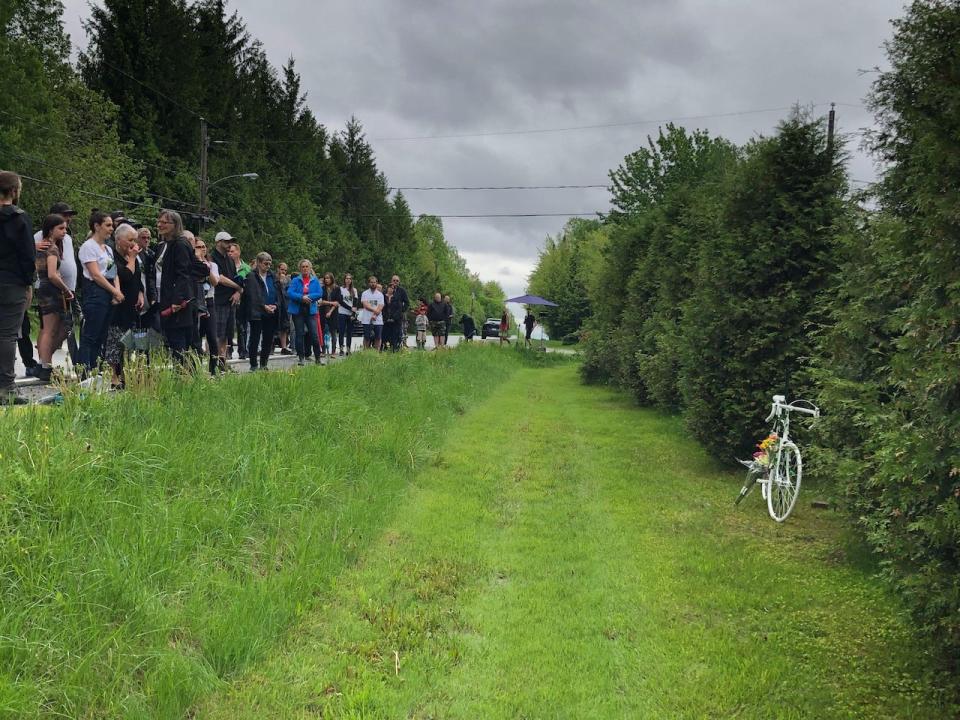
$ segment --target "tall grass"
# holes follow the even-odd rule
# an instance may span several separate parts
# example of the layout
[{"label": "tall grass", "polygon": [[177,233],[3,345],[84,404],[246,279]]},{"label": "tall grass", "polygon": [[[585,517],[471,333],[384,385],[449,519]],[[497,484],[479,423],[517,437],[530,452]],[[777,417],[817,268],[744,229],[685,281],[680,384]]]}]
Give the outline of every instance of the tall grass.
[{"label": "tall grass", "polygon": [[383,356],[366,353],[333,367],[225,378],[218,382],[161,371],[120,397],[67,397],[63,406],[0,415],[0,717],[180,717],[197,698],[263,657],[294,622],[329,590],[338,570],[351,562],[382,525],[415,469],[429,457],[449,422],[519,365],[516,355],[493,348],[464,348],[453,352]]}]

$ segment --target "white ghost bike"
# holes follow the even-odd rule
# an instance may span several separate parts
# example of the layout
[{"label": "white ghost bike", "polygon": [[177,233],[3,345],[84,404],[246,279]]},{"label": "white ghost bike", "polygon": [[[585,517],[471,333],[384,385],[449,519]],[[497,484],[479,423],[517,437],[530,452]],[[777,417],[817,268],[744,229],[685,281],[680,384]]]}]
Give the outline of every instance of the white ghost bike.
[{"label": "white ghost bike", "polygon": [[802,470],[802,460],[800,450],[789,437],[790,412],[797,412],[819,418],[820,410],[806,400],[798,400],[791,404],[786,403],[785,395],[774,395],[771,412],[765,422],[773,421],[772,433],[776,433],[777,439],[775,450],[764,463],[756,459],[746,461],[740,460],[748,469],[746,480],[735,502],[737,506],[750,492],[756,483],[760,484],[763,498],[767,501],[769,515],[778,523],[787,519],[795,505],[801,484]]}]

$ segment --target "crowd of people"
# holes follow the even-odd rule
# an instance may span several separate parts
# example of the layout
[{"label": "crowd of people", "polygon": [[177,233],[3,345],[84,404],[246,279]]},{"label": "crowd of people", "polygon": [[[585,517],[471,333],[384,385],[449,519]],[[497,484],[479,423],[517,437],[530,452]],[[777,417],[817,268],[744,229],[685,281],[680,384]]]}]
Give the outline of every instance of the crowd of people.
[{"label": "crowd of people", "polygon": [[[251,263],[243,262],[239,241],[226,231],[217,232],[210,248],[204,238],[185,229],[179,213],[162,209],[156,221],[156,234],[119,213],[91,212],[86,238],[75,253],[71,230],[77,214],[67,203],[55,203],[35,234],[30,216],[19,207],[21,180],[15,173],[0,170],[0,404],[26,403],[15,390],[15,354],[18,346],[28,376],[50,381],[54,354],[66,341],[68,353],[81,379],[106,364],[112,371],[112,385],[122,388],[124,360],[133,349],[147,351],[164,344],[176,363],[183,364],[188,356],[206,357],[211,375],[227,371],[227,360],[234,351],[255,370],[266,368],[277,344],[282,355],[296,354],[299,365],[352,354],[355,329],[362,333],[364,349],[399,351],[406,344],[408,317],[413,315],[417,347],[425,350],[428,331],[437,349],[446,346],[455,312],[449,296],[436,293],[431,301],[421,297],[414,306],[396,273],[385,286],[372,274],[361,292],[348,272],[339,285],[331,272],[316,273],[310,260],[301,260],[294,275],[282,261],[275,268],[270,253],[258,251]],[[31,306],[35,304],[40,327],[35,360],[31,335]]]}]

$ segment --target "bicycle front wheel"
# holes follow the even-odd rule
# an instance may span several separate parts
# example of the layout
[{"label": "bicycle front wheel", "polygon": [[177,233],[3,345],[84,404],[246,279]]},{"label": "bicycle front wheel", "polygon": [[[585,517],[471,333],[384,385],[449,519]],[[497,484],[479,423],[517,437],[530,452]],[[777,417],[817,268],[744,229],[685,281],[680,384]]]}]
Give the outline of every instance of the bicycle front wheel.
[{"label": "bicycle front wheel", "polygon": [[801,483],[802,471],[802,462],[800,452],[796,445],[791,442],[786,442],[781,448],[775,465],[770,474],[770,482],[767,497],[769,515],[777,522],[782,522],[787,519],[793,509],[797,499]]}]

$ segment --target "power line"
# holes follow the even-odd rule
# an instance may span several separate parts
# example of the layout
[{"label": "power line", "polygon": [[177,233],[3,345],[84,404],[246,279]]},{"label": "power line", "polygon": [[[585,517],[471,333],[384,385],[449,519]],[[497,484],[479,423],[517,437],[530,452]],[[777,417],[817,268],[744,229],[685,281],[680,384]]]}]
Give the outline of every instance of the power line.
[{"label": "power line", "polygon": [[[398,137],[370,137],[371,142],[409,141],[439,139],[457,139],[482,137],[539,134],[598,129],[603,129],[705,119],[710,119],[776,112],[784,112],[793,109],[796,105],[709,114],[694,115],[659,119],[646,119],[586,125],[543,128],[491,131],[468,133]],[[249,140],[213,140],[214,144],[301,144],[317,142],[316,138],[301,140],[270,140],[263,137]],[[863,107],[852,103],[834,103],[838,105],[848,107]],[[822,107],[831,103],[815,103],[811,107]]]},{"label": "power line", "polygon": [[185,110],[199,119],[203,119],[199,112],[189,107],[142,81],[134,76],[115,66],[108,62],[101,56],[99,62],[135,82],[159,96],[167,100],[175,106]]},{"label": "power line", "polygon": [[[44,129],[66,138],[70,140],[74,139],[72,134],[64,130],[40,123],[35,120],[18,115],[0,107],[0,113],[13,117],[36,127]],[[137,163],[139,163],[149,167],[153,167],[161,171],[171,175],[179,174],[179,170],[140,159],[134,157],[130,159]]]},{"label": "power line", "polygon": [[420,215],[428,215],[444,219],[462,219],[485,218],[527,218],[550,217],[595,217],[603,213],[599,211],[591,211],[587,212],[542,213],[503,213],[481,214],[453,214],[449,215],[426,213],[420,213]]},{"label": "power line", "polygon": [[[746,115],[790,111],[795,105],[783,107],[768,108],[722,113],[682,116],[660,119],[643,119],[619,122],[575,126],[529,129],[494,131],[471,133],[398,137],[389,137],[371,138],[371,141],[409,141],[439,139],[457,139],[479,137],[520,135],[554,133],[573,131],[622,127],[655,124],[663,124],[673,122],[741,116]],[[813,107],[828,105],[830,103],[815,103]]]},{"label": "power line", "polygon": [[405,191],[486,191],[509,190],[540,190],[563,189],[591,189],[600,188],[605,189],[609,188],[609,184],[568,184],[564,185],[514,185],[492,186],[405,186],[389,187],[388,190]]},{"label": "power line", "polygon": [[[33,162],[50,168],[56,171],[76,176],[81,180],[95,183],[100,181],[92,179],[76,170],[69,168],[65,168],[40,158],[24,155],[0,148],[0,153],[29,162]],[[167,201],[182,206],[199,208],[199,204],[187,202],[176,198],[167,197],[152,192],[135,190],[136,195],[152,197],[162,201]],[[130,190],[131,185],[117,190],[119,193],[124,189]]]},{"label": "power line", "polygon": [[[489,213],[467,214],[441,214],[426,212],[410,213],[415,222],[421,215],[443,219],[468,219],[491,218],[526,218],[549,217],[596,217],[604,213],[595,210],[584,212],[544,212],[522,213]],[[343,219],[349,219],[358,217],[372,219],[392,219],[392,215],[380,213],[361,213],[359,214],[349,214]],[[288,217],[288,215],[274,213],[269,215],[258,214],[259,217]]]},{"label": "power line", "polygon": [[[22,174],[19,176],[23,179],[78,193],[87,196],[94,197],[100,199],[110,200],[131,206],[148,208],[155,211],[159,209],[156,206],[149,203],[133,201],[113,196],[69,187],[60,183],[27,175]],[[189,215],[193,217],[201,217],[202,214],[184,210],[178,210],[182,214]]]}]

